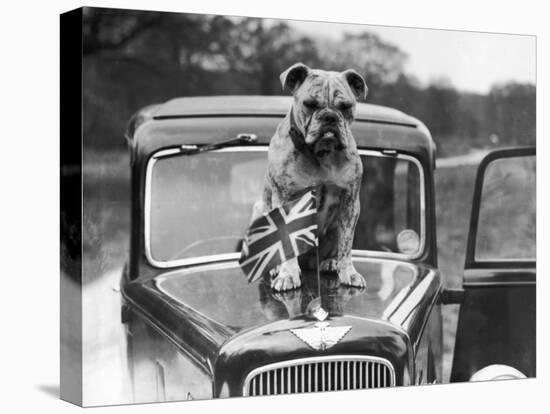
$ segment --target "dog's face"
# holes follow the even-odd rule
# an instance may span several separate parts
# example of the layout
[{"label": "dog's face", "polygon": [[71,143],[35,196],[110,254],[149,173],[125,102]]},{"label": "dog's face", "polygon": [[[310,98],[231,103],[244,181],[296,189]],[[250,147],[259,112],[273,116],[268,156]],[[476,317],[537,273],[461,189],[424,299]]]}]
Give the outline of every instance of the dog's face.
[{"label": "dog's face", "polygon": [[354,119],[355,107],[357,99],[366,97],[367,87],[363,78],[355,70],[347,70],[343,72],[334,72],[315,69],[311,69],[302,63],[297,63],[282,73],[280,78],[283,88],[292,92],[294,97],[293,112],[296,122],[304,134],[306,143],[313,151],[318,158],[322,158],[334,152],[346,148],[353,139],[349,127]]}]

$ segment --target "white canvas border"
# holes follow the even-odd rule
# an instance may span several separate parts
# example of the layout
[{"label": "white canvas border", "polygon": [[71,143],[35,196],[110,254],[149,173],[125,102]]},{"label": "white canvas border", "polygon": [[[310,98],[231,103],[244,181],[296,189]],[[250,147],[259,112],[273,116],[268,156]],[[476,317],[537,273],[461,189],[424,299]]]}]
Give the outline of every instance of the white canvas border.
[{"label": "white canvas border", "polygon": [[[58,56],[58,13],[83,5],[76,1],[61,0],[54,3],[12,3],[3,7],[7,25],[2,28],[3,76],[7,89],[3,90],[3,120],[9,125],[2,140],[7,143],[2,164],[3,192],[2,214],[4,225],[2,240],[5,284],[1,302],[4,338],[2,348],[6,362],[2,377],[2,387],[7,395],[4,401],[9,411],[29,410],[62,413],[77,409],[51,395],[58,383],[59,297],[58,274],[59,265],[58,226],[59,191]],[[548,146],[542,138],[548,135],[544,116],[548,91],[550,36],[543,2],[525,0],[520,2],[462,0],[451,4],[438,1],[353,2],[349,0],[333,2],[279,0],[274,2],[205,0],[194,3],[156,0],[112,1],[90,1],[89,6],[119,7],[331,21],[529,34],[537,34],[537,105],[538,158],[545,160]],[[543,356],[547,339],[548,304],[544,302],[548,292],[548,261],[543,253],[548,246],[544,236],[548,224],[548,196],[541,185],[548,174],[548,164],[539,161],[538,218],[538,378],[534,380],[469,385],[465,384],[285,397],[160,404],[94,409],[100,412],[114,409],[118,412],[209,412],[213,411],[268,412],[321,411],[451,412],[517,412],[543,405],[544,390],[549,390],[548,359]]]}]

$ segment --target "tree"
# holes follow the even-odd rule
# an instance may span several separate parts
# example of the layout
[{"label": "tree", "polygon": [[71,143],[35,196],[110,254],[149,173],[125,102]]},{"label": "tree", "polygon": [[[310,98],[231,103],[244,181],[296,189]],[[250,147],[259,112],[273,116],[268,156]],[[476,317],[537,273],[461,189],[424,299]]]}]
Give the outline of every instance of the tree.
[{"label": "tree", "polygon": [[536,140],[536,89],[534,85],[522,83],[511,82],[507,83],[494,85],[489,93],[488,98],[486,113],[487,122],[493,133],[497,135],[502,143],[511,144],[515,144],[534,145]]},{"label": "tree", "polygon": [[383,40],[375,34],[368,32],[357,34],[345,33],[342,38],[336,41],[326,39],[319,41],[320,59],[324,66],[328,69],[341,71],[350,68],[357,70],[364,76],[369,87],[372,99],[376,96],[379,88],[385,84],[396,82],[403,73],[404,64],[407,58],[406,54],[396,46]]},{"label": "tree", "polygon": [[113,9],[92,8],[84,7],[83,12],[83,55],[86,56],[99,53],[103,51],[120,49],[135,39],[140,35],[153,27],[158,26],[162,18],[162,14],[157,12],[150,12],[130,10],[124,11]]},{"label": "tree", "polygon": [[408,55],[396,46],[369,32],[355,34],[345,33],[338,39],[307,36],[297,32],[284,21],[265,19],[192,14],[85,8],[83,14],[84,144],[109,148],[124,145],[122,137],[126,122],[135,111],[148,104],[165,101],[176,96],[239,94],[282,94],[279,75],[293,63],[302,62],[311,67],[340,71],[350,68],[357,70],[365,77],[369,89],[368,102],[394,107],[419,118],[428,126],[437,140],[454,139],[468,147],[472,142],[485,143],[492,134],[498,135],[502,143],[535,143],[535,86],[526,84],[510,83],[494,86],[488,96],[458,92],[446,79],[435,79],[426,88],[403,70]]},{"label": "tree", "polygon": [[299,61],[312,66],[317,66],[320,61],[317,46],[313,40],[307,37],[299,35],[285,23],[273,20],[266,20],[254,18],[245,18],[238,23],[230,34],[232,44],[230,58],[230,66],[233,71],[244,74],[248,77],[256,80],[255,93],[271,95],[282,93],[279,79],[279,75],[290,66]]},{"label": "tree", "polygon": [[429,85],[425,91],[425,100],[424,105],[425,111],[423,119],[430,127],[435,135],[444,136],[452,135],[460,121],[456,118],[459,113],[458,106],[459,94],[448,82],[436,82]]}]

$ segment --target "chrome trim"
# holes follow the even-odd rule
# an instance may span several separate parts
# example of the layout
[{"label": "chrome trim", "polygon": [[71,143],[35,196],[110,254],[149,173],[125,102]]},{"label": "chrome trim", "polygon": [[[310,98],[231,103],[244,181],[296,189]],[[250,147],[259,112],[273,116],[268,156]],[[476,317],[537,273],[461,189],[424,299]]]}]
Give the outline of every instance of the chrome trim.
[{"label": "chrome trim", "polygon": [[[152,155],[147,164],[145,181],[144,202],[144,221],[145,255],[149,263],[158,268],[168,268],[234,260],[238,260],[241,254],[237,252],[211,255],[167,261],[156,260],[153,256],[151,245],[150,213],[151,209],[151,195],[150,195],[152,171],[154,166],[158,159],[169,156],[172,156],[182,152],[180,147],[167,149],[157,151]],[[353,249],[352,254],[357,257],[375,257],[395,259],[416,259],[424,253],[426,242],[426,201],[425,178],[424,171],[420,162],[417,158],[406,154],[398,153],[395,155],[384,154],[382,151],[358,149],[358,153],[362,156],[372,156],[386,158],[392,158],[403,159],[411,162],[416,165],[419,171],[420,191],[420,245],[416,254],[412,255],[398,253],[378,251]],[[268,145],[258,145],[256,146],[238,146],[222,148],[211,152],[268,152]]]},{"label": "chrome trim", "polygon": [[507,281],[497,282],[488,281],[484,282],[464,282],[462,288],[471,287],[480,287],[501,286],[535,286],[537,281]]},{"label": "chrome trim", "polygon": [[[156,151],[147,163],[146,172],[144,198],[144,227],[145,249],[145,255],[150,264],[158,268],[168,268],[182,266],[186,266],[231,260],[236,260],[240,257],[240,253],[228,253],[204,256],[167,261],[161,261],[154,258],[152,253],[150,220],[151,202],[151,180],[153,168],[158,159],[169,156],[175,155],[182,152],[180,147]],[[211,152],[267,152],[268,146],[238,146],[234,147],[225,147]]]},{"label": "chrome trim", "polygon": [[474,260],[475,258],[475,264],[484,264],[488,263],[492,264],[507,263],[515,263],[517,262],[523,264],[528,264],[532,263],[534,266],[536,263],[536,257],[534,258],[497,258],[493,258],[489,257],[485,258],[483,258],[483,260],[478,259],[475,255]]},{"label": "chrome trim", "polygon": [[488,365],[477,371],[471,376],[469,380],[470,382],[487,381],[501,380],[518,379],[522,379],[527,377],[522,372],[515,368],[511,366],[500,364],[494,364],[492,365]]},{"label": "chrome trim", "polygon": [[[373,388],[382,388],[387,381],[386,375],[389,371],[389,387],[394,387],[396,383],[395,378],[395,370],[393,366],[387,359],[373,356],[355,355],[334,355],[328,356],[303,358],[273,363],[252,370],[245,378],[242,389],[243,396],[286,394],[298,393],[297,388],[301,389],[299,393],[324,391],[331,390],[333,385],[340,390],[364,389]],[[267,390],[271,390],[271,376],[275,382],[273,393],[257,394],[255,392],[249,393],[251,386],[256,387],[258,377],[262,387],[264,376],[266,380]],[[319,364],[321,364],[321,369],[323,373],[326,365],[328,369],[328,376],[322,375],[321,388],[318,383],[318,372]],[[288,381],[292,376],[291,370],[294,370],[295,386],[294,391],[289,387],[290,381],[284,382],[285,375]],[[352,371],[356,372],[356,363],[366,363],[359,365],[359,381],[356,375],[352,375]],[[336,383],[331,383],[333,363]],[[299,384],[298,388],[298,368],[302,366]],[[279,393],[277,378],[281,383],[281,389]],[[363,383],[363,372],[367,383]]]},{"label": "chrome trim", "polygon": [[[425,297],[426,290],[431,284],[436,275],[435,270],[430,270],[427,274],[402,301],[400,306],[396,306],[392,309],[394,313],[387,315],[383,315],[392,323],[402,326],[416,308],[418,303]],[[407,306],[407,302],[413,304],[411,305]]]},{"label": "chrome trim", "polygon": [[171,333],[168,329],[161,325],[146,311],[138,304],[121,291],[122,296],[127,303],[131,304],[133,312],[137,312],[141,318],[155,330],[162,335],[178,350],[184,355],[188,357],[195,365],[198,368],[204,373],[213,379],[214,371],[211,362],[205,358],[200,358],[191,353],[190,351],[184,348],[173,338]]},{"label": "chrome trim", "polygon": [[352,250],[352,254],[356,256],[372,257],[374,256],[384,258],[406,259],[409,260],[419,258],[424,252],[426,241],[426,201],[425,178],[424,171],[420,162],[417,158],[405,154],[399,153],[396,155],[387,155],[380,152],[367,150],[359,150],[359,155],[371,155],[383,157],[403,159],[411,162],[416,165],[419,171],[420,191],[420,236],[420,245],[416,253],[412,255],[394,252],[389,252],[365,250]]}]

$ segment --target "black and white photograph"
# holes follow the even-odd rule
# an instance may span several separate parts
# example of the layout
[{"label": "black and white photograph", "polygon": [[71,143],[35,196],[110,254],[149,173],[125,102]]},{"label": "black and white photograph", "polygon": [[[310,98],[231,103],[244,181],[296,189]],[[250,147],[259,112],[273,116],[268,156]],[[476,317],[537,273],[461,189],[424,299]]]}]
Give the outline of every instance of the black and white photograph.
[{"label": "black and white photograph", "polygon": [[[61,277],[60,398],[84,407],[345,391],[370,392],[375,389],[417,386],[537,378],[536,164],[537,120],[536,35],[224,15],[91,7],[83,7],[60,15],[61,73]],[[63,75],[77,70],[82,80],[70,81]]]}]

